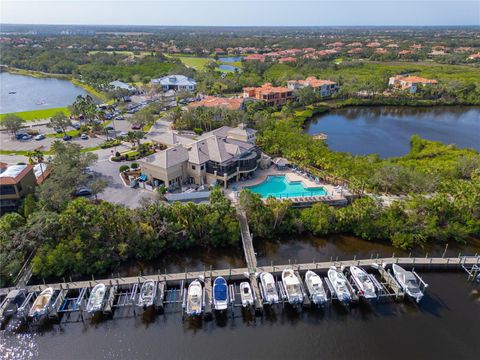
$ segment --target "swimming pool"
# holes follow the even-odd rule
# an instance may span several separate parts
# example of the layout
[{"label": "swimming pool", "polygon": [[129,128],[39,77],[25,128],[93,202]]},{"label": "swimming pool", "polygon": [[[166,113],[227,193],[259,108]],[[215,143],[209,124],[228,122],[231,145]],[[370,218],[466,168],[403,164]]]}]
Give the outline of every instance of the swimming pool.
[{"label": "swimming pool", "polygon": [[285,198],[307,196],[318,196],[327,195],[327,191],[323,187],[313,188],[305,188],[301,181],[289,182],[284,175],[280,176],[268,176],[265,181],[257,185],[246,187],[253,192],[260,194],[262,198],[266,198],[270,196],[277,198]]}]

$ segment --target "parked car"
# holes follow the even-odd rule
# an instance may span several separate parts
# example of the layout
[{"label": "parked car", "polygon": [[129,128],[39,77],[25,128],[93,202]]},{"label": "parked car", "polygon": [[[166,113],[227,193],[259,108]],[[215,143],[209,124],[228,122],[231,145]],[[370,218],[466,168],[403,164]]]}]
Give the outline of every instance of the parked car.
[{"label": "parked car", "polygon": [[68,135],[64,135],[63,138],[64,141],[68,141],[72,139],[72,136]]},{"label": "parked car", "polygon": [[22,136],[21,140],[28,140],[32,139],[32,136],[28,134],[26,134]]},{"label": "parked car", "polygon": [[25,135],[29,135],[23,132],[18,132],[20,133],[16,133],[15,136],[17,140],[22,140]]},{"label": "parked car", "polygon": [[83,140],[87,140],[89,138],[87,134],[83,133],[84,134],[81,134],[80,138]]},{"label": "parked car", "polygon": [[114,119],[117,120],[124,120],[124,117],[122,116],[118,116]]},{"label": "parked car", "polygon": [[72,127],[76,129],[77,130],[79,130],[81,126],[82,125],[78,123],[74,123],[73,125],[72,123]]},{"label": "parked car", "polygon": [[124,131],[123,131],[119,133],[119,136],[124,137],[128,135],[128,133]]},{"label": "parked car", "polygon": [[63,132],[64,131],[60,128],[56,128],[55,131],[58,135],[59,134]]},{"label": "parked car", "polygon": [[141,125],[137,124],[134,124],[130,127],[134,130],[138,130],[142,129]]},{"label": "parked car", "polygon": [[78,190],[75,195],[79,197],[87,197],[92,195],[93,193],[91,189],[87,188],[82,188]]},{"label": "parked car", "polygon": [[108,130],[113,130],[115,129],[111,126],[106,126],[105,129]]},{"label": "parked car", "polygon": [[45,139],[45,135],[41,134],[38,135],[33,138],[37,141],[39,141]]}]

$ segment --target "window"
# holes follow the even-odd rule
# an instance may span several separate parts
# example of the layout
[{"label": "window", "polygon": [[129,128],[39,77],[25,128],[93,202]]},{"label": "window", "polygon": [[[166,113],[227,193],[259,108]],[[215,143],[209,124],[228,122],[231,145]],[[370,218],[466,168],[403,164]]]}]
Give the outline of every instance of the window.
[{"label": "window", "polygon": [[196,166],[194,165],[190,166],[192,167],[192,170],[196,170]]},{"label": "window", "polygon": [[14,185],[4,185],[0,186],[0,194],[3,195],[7,195],[16,194],[15,188]]},{"label": "window", "polygon": [[203,165],[202,164],[200,169],[203,170],[205,169],[205,166]]}]

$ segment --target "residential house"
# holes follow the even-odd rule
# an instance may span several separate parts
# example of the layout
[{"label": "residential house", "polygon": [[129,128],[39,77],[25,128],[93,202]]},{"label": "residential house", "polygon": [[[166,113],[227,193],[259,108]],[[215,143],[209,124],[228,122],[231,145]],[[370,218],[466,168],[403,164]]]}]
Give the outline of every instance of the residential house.
[{"label": "residential house", "polygon": [[110,87],[114,90],[120,89],[125,90],[126,90],[131,93],[135,93],[137,89],[133,86],[127,83],[117,80],[109,83],[109,87]]},{"label": "residential house", "polygon": [[202,99],[198,101],[188,104],[188,108],[206,107],[217,108],[223,108],[229,110],[243,110],[244,106],[244,98],[225,98],[213,96],[207,96]]},{"label": "residential house", "polygon": [[287,87],[275,87],[270,83],[266,83],[259,87],[245,87],[243,90],[243,98],[253,98],[259,100],[264,101],[270,106],[278,106],[286,104],[287,101],[293,99],[293,91]]},{"label": "residential house", "polygon": [[151,84],[158,85],[162,88],[163,92],[164,91],[172,90],[177,91],[181,90],[186,91],[194,91],[196,88],[196,81],[183,75],[169,75],[164,77],[156,79],[151,80]]},{"label": "residential house", "polygon": [[411,93],[416,93],[419,87],[435,85],[439,82],[433,79],[428,79],[417,76],[401,75],[396,75],[398,76],[390,77],[389,80],[388,85],[393,88],[399,90],[405,90]]},{"label": "residential house", "polygon": [[281,64],[291,62],[296,62],[296,58],[292,57],[281,57],[283,58],[279,58],[278,61]]},{"label": "residential house", "polygon": [[339,89],[338,83],[330,80],[320,80],[315,77],[311,76],[306,78],[305,80],[292,80],[288,81],[288,89],[295,90],[306,87],[311,87],[322,96],[330,96]]},{"label": "residential house", "polygon": [[4,163],[0,163],[0,214],[17,210],[23,197],[32,192],[37,184],[37,180],[35,176],[34,170],[32,165],[13,165],[9,166]]},{"label": "residential house", "polygon": [[161,186],[174,187],[186,183],[194,183],[199,185],[220,183],[226,188],[228,184],[252,173],[257,169],[261,156],[261,152],[255,145],[256,137],[255,130],[247,128],[243,123],[234,128],[226,126],[206,133],[197,138],[181,135],[171,130],[167,131],[163,139],[152,139],[152,141],[168,141],[169,148],[149,156],[139,161],[142,172],[154,186]]}]

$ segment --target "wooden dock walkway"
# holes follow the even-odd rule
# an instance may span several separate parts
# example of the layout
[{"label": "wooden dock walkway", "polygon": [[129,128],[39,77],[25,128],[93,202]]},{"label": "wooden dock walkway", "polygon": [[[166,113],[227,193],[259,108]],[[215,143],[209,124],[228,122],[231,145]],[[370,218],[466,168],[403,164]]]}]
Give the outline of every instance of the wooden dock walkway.
[{"label": "wooden dock walkway", "polygon": [[[462,256],[460,257],[407,257],[359,259],[340,261],[313,262],[294,265],[294,269],[300,272],[310,270],[318,272],[326,272],[332,266],[353,266],[369,267],[373,264],[390,264],[395,263],[405,268],[410,269],[412,268],[426,270],[462,270],[464,266],[480,265],[480,256]],[[31,285],[23,287],[29,292],[36,292],[44,290],[46,288],[51,287],[55,290],[91,288],[100,282],[110,286],[126,286],[145,282],[146,280],[161,281],[172,283],[179,283],[183,280],[194,280],[204,275],[204,271],[194,271],[192,272],[187,272],[158,275],[128,277],[110,278],[84,281],[53,283],[49,284]],[[244,268],[213,270],[211,272],[211,277],[222,276],[229,280],[238,280],[245,279],[246,273],[252,275],[245,266]],[[275,265],[273,266],[261,266],[256,268],[257,272],[267,271],[275,275],[280,275],[283,269],[290,265]],[[10,291],[16,289],[14,287],[0,289],[0,296],[5,296]],[[258,282],[254,281],[252,285],[256,284],[258,289]]]}]

